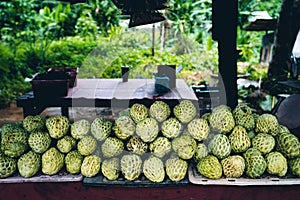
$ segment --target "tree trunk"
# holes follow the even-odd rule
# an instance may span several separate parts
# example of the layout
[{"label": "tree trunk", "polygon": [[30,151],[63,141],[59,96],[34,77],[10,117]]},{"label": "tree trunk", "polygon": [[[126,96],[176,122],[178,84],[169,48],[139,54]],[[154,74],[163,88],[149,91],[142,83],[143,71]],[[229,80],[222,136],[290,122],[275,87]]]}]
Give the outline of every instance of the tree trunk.
[{"label": "tree trunk", "polygon": [[289,61],[293,47],[295,41],[300,27],[300,0],[283,0],[282,3],[280,14],[278,21],[277,28],[275,34],[274,47],[273,52],[272,59],[269,65],[268,74],[268,79],[272,81],[279,81],[288,79],[289,69]]}]

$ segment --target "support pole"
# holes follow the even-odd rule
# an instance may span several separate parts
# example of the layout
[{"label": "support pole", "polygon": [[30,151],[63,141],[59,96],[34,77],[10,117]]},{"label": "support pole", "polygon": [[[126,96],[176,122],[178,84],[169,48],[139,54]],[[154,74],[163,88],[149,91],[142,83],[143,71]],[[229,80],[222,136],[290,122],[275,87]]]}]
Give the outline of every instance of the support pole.
[{"label": "support pole", "polygon": [[213,0],[213,39],[218,41],[219,61],[219,85],[218,85],[220,92],[220,103],[225,104],[233,108],[237,105],[238,101],[237,80],[237,54],[236,45],[238,13],[238,0],[230,0],[226,1],[222,0]]}]

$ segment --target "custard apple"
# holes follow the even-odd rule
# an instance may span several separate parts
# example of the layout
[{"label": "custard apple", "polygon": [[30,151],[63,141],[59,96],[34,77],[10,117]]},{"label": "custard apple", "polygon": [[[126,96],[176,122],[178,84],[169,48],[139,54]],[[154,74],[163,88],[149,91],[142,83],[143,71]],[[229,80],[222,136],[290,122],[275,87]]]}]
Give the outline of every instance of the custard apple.
[{"label": "custard apple", "polygon": [[76,174],[80,173],[81,169],[82,161],[83,163],[84,156],[81,155],[78,150],[71,150],[73,151],[68,152],[65,157],[65,164],[67,172],[69,172],[71,174]]},{"label": "custard apple", "polygon": [[149,117],[137,123],[136,128],[136,133],[142,140],[142,141],[146,142],[150,142],[154,141],[157,136],[158,136],[159,130],[158,122],[153,118],[151,118]]},{"label": "custard apple", "polygon": [[157,100],[151,105],[149,109],[149,113],[150,117],[154,118],[155,119],[160,123],[164,121],[170,116],[171,110],[168,104],[162,101]]},{"label": "custard apple", "polygon": [[30,132],[35,131],[39,131],[44,129],[45,128],[45,124],[46,120],[44,116],[40,115],[32,116],[33,115],[29,115],[25,117],[23,121],[23,126],[26,131]]},{"label": "custard apple", "polygon": [[130,116],[135,123],[137,123],[145,119],[149,116],[149,112],[148,108],[144,105],[139,103],[137,103],[133,104],[130,108],[129,113],[130,111]]},{"label": "custard apple", "polygon": [[188,100],[183,100],[173,108],[173,112],[176,118],[182,123],[188,123],[194,119],[196,117],[197,113],[197,109],[195,105],[194,105],[192,101]]},{"label": "custard apple", "polygon": [[87,135],[88,136],[84,136],[83,138],[78,141],[77,145],[77,149],[81,155],[86,156],[90,155],[96,150],[97,146],[97,141],[93,136]]},{"label": "custard apple", "polygon": [[116,157],[112,157],[114,158],[111,158],[103,160],[101,167],[101,171],[104,177],[111,181],[118,179],[120,170],[120,159]]},{"label": "custard apple", "polygon": [[174,117],[170,117],[162,123],[161,127],[161,131],[163,135],[164,136],[170,139],[172,139],[178,137],[182,131],[183,127],[181,123],[175,118]]},{"label": "custard apple", "polygon": [[239,153],[244,152],[249,148],[250,148],[251,144],[251,139],[250,139],[248,134],[246,128],[240,125],[236,125],[228,137],[232,149],[235,153]]},{"label": "custard apple", "polygon": [[4,134],[7,132],[11,132],[13,129],[18,128],[24,129],[23,124],[23,122],[21,121],[14,121],[16,122],[11,122],[3,124],[1,127],[1,133]]},{"label": "custard apple", "polygon": [[46,119],[46,126],[49,133],[51,137],[55,139],[59,139],[66,135],[68,133],[70,125],[69,121],[67,117],[63,116],[55,115],[57,116],[51,116],[50,118]]},{"label": "custard apple", "polygon": [[215,156],[220,159],[223,159],[230,155],[231,151],[231,147],[230,142],[227,136],[223,134],[216,134],[208,144],[208,149],[210,153],[211,153]]},{"label": "custard apple", "polygon": [[158,183],[163,181],[165,177],[164,163],[163,162],[160,158],[150,155],[144,162],[143,165],[143,172],[146,178],[150,180],[151,182],[155,182]]},{"label": "custard apple", "polygon": [[184,133],[184,134],[172,140],[172,148],[177,154],[181,159],[187,160],[192,158],[195,152],[197,147],[197,143],[194,138],[187,133]]},{"label": "custard apple", "polygon": [[73,138],[77,140],[79,140],[90,132],[90,127],[91,125],[89,121],[85,119],[80,119],[82,120],[75,121],[75,122],[71,124],[70,131],[70,133]]},{"label": "custard apple", "polygon": [[123,152],[124,148],[124,144],[123,143],[120,139],[113,137],[108,137],[101,145],[101,150],[104,158],[109,158],[114,157],[119,155]]},{"label": "custard apple", "polygon": [[37,153],[43,154],[46,150],[48,150],[51,144],[52,140],[48,132],[44,131],[35,131],[31,133],[30,134],[28,138],[28,144],[31,149]]},{"label": "custard apple", "polygon": [[82,162],[81,169],[81,174],[85,177],[93,177],[97,175],[100,171],[101,167],[101,158],[99,156],[93,155],[89,155],[85,157],[84,158]]},{"label": "custard apple", "polygon": [[300,144],[299,140],[294,134],[290,133],[282,133],[276,137],[277,144],[276,149],[278,151],[282,153],[285,157],[289,159],[299,157],[300,155]]},{"label": "custard apple", "polygon": [[199,160],[207,156],[208,154],[208,150],[207,146],[203,143],[198,143],[194,154],[194,160],[197,162],[201,161]]},{"label": "custard apple", "polygon": [[135,154],[127,154],[122,156],[120,163],[122,174],[124,175],[125,179],[129,181],[133,181],[137,179],[140,175],[142,170],[142,164],[143,162],[140,156]]},{"label": "custard apple", "polygon": [[243,103],[239,103],[233,110],[232,112],[235,120],[235,124],[238,125],[243,126],[247,131],[251,130],[255,128],[255,120],[252,114],[252,110],[251,109],[247,104]]},{"label": "custard apple", "polygon": [[170,180],[175,181],[173,182],[178,182],[184,179],[186,176],[188,168],[188,162],[178,157],[172,157],[172,156],[166,160],[165,165],[166,169],[166,173]]},{"label": "custard apple", "polygon": [[235,122],[234,117],[229,106],[223,105],[216,106],[218,107],[213,108],[209,117],[209,122],[212,128],[218,132],[223,134],[227,134],[231,132],[231,131],[235,126]]},{"label": "custard apple", "polygon": [[243,152],[243,156],[245,160],[245,165],[246,167],[245,171],[246,175],[250,178],[258,178],[265,172],[267,165],[267,163],[262,154],[259,150],[253,147],[250,147],[244,154]]},{"label": "custard apple", "polygon": [[17,160],[15,158],[9,157],[1,153],[0,154],[0,178],[6,178],[14,174],[17,170]]},{"label": "custard apple", "polygon": [[62,168],[64,165],[64,154],[59,152],[55,147],[52,147],[42,154],[42,171],[44,174],[51,175],[57,174]]},{"label": "custard apple", "polygon": [[266,113],[261,115],[257,118],[256,123],[255,131],[258,133],[267,133],[273,136],[276,136],[279,132],[280,125],[278,121],[276,116],[271,114]]},{"label": "custard apple", "polygon": [[300,177],[300,157],[295,157],[297,158],[288,159],[288,167],[291,173],[296,176],[299,177]]},{"label": "custard apple", "polygon": [[41,166],[41,155],[33,151],[29,151],[21,156],[18,160],[17,163],[18,170],[21,176],[27,178],[31,177],[37,174]]},{"label": "custard apple", "polygon": [[201,118],[196,118],[189,122],[187,126],[188,131],[193,138],[200,142],[206,139],[210,131],[209,125],[208,123],[205,119]]},{"label": "custard apple", "polygon": [[57,148],[60,152],[64,153],[68,153],[69,152],[75,147],[76,147],[76,140],[72,137],[68,135],[67,135],[63,137],[57,141]]},{"label": "custard apple", "polygon": [[147,152],[148,150],[148,144],[142,141],[139,137],[134,136],[132,137],[128,140],[128,141],[126,145],[127,150],[134,153],[141,155]]},{"label": "custard apple", "polygon": [[12,157],[16,157],[14,158],[21,156],[28,148],[28,135],[27,131],[23,128],[22,128],[15,126],[15,127],[7,129],[6,130],[1,132],[1,151],[6,155]]},{"label": "custard apple", "polygon": [[213,155],[209,155],[203,158],[197,163],[196,168],[199,173],[205,177],[211,179],[220,179],[222,176],[222,166],[217,157]]},{"label": "custard apple", "polygon": [[270,153],[266,155],[267,168],[267,172],[270,174],[280,176],[278,177],[282,177],[286,175],[288,169],[287,160],[280,152],[274,151],[275,152],[270,152]]},{"label": "custard apple", "polygon": [[120,116],[122,117],[118,117],[115,121],[115,123],[113,127],[114,132],[117,137],[122,140],[126,140],[127,139],[134,134],[135,130],[135,124],[133,120],[128,116]]},{"label": "custard apple", "polygon": [[106,119],[102,117],[97,117],[99,118],[95,118],[91,124],[91,132],[95,139],[99,141],[103,141],[104,140],[111,134],[112,128],[112,122],[111,122]]},{"label": "custard apple", "polygon": [[149,148],[150,152],[151,152],[156,156],[160,158],[162,158],[170,152],[172,148],[172,145],[170,141],[166,137],[160,136],[161,137],[157,137],[153,142],[149,144]]},{"label": "custard apple", "polygon": [[238,178],[242,176],[244,172],[245,168],[245,161],[243,157],[239,155],[231,155],[233,156],[228,156],[228,157],[221,160],[222,168],[223,168],[223,172],[226,178]]},{"label": "custard apple", "polygon": [[259,150],[262,154],[266,154],[270,152],[274,149],[275,145],[275,140],[273,136],[269,134],[265,133],[258,133],[252,140],[252,146]]}]

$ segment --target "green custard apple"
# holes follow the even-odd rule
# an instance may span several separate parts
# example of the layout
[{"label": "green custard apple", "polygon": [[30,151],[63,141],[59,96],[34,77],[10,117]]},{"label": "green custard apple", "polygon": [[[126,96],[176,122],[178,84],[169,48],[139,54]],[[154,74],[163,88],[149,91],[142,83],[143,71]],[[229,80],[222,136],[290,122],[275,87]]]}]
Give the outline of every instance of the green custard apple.
[{"label": "green custard apple", "polygon": [[46,126],[49,133],[51,137],[55,139],[59,139],[66,135],[68,133],[70,125],[69,120],[68,118],[64,116],[57,115],[55,116],[51,116],[50,118],[46,119]]}]

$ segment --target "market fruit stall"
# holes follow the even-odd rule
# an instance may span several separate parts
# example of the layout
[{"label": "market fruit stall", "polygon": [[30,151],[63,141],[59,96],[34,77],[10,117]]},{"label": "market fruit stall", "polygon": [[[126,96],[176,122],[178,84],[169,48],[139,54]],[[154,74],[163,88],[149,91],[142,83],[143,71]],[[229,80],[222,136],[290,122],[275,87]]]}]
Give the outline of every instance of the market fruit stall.
[{"label": "market fruit stall", "polygon": [[150,107],[137,103],[126,109],[120,111],[117,116],[113,119],[100,116],[91,121],[82,118],[72,122],[66,117],[60,115],[45,117],[39,115],[26,117],[23,121],[4,124],[1,128],[0,182],[6,187],[4,183],[19,183],[30,182],[34,184],[39,182],[61,184],[80,184],[84,187],[100,188],[108,186],[113,187],[151,188],[164,187],[178,188],[193,187],[202,185],[239,186],[294,186],[299,185],[300,153],[300,140],[284,126],[279,124],[275,115],[265,113],[259,114],[247,105],[242,103],[231,109],[225,105],[220,105],[212,109],[212,111],[201,116],[197,112],[197,108],[190,100],[183,100],[173,107],[158,99]]}]

